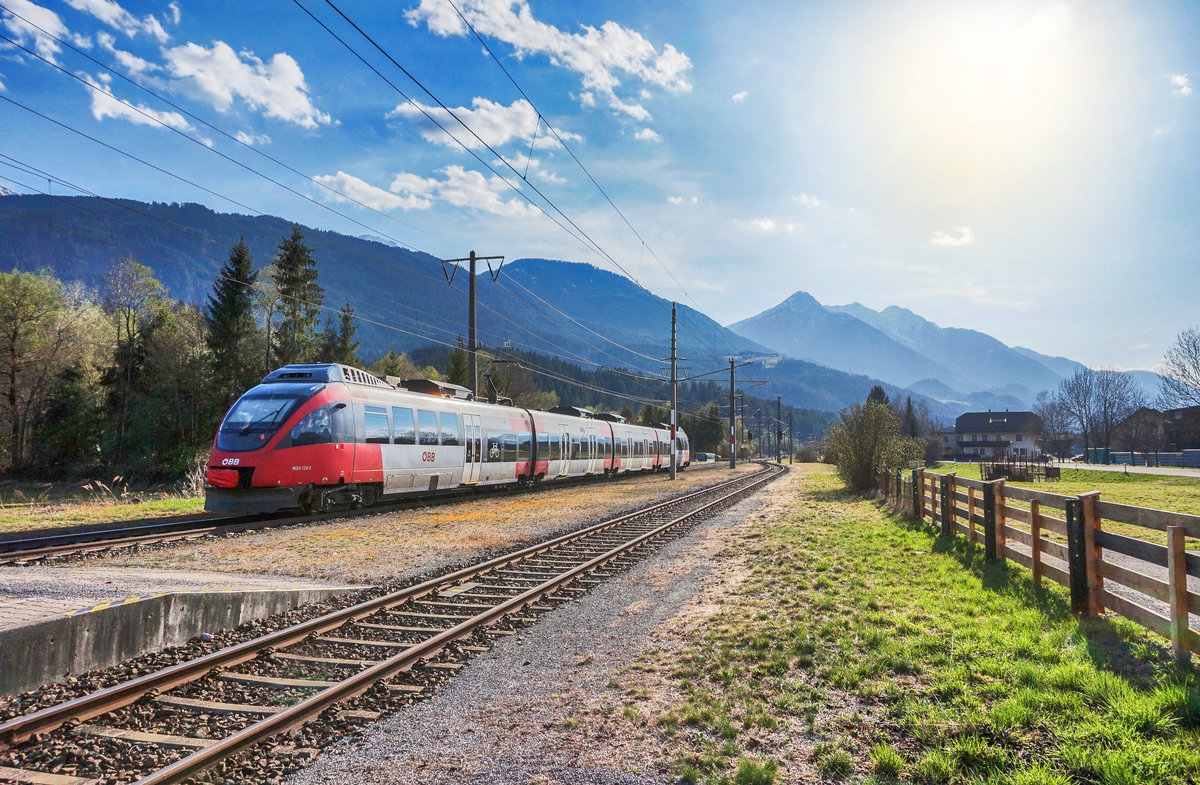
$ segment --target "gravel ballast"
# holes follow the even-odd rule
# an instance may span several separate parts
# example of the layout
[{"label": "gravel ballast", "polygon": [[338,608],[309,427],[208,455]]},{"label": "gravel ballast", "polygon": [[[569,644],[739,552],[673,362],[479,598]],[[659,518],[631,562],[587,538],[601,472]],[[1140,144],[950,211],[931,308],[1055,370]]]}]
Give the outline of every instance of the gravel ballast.
[{"label": "gravel ballast", "polygon": [[[492,650],[479,655],[431,698],[367,728],[362,738],[327,749],[311,767],[286,781],[291,785],[335,785],[366,782],[395,784],[408,783],[672,783],[655,730],[645,722],[668,695],[627,695],[620,689],[621,672],[638,666],[638,655],[662,644],[660,629],[704,602],[703,591],[731,569],[719,556],[729,539],[761,505],[760,494],[716,515],[629,570],[605,581],[583,597],[565,604],[519,634],[499,640]],[[632,703],[641,720],[633,722],[623,712]],[[628,726],[613,733],[617,721]]]}]

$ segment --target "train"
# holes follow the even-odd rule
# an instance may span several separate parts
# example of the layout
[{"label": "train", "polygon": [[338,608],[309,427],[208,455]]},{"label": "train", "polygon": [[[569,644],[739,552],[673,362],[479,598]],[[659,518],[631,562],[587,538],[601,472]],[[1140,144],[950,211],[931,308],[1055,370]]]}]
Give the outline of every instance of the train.
[{"label": "train", "polygon": [[677,469],[691,464],[688,435],[678,427],[673,445],[668,425],[654,427],[631,424],[617,414],[594,414],[583,408],[563,406],[546,411],[480,401],[465,387],[427,379],[382,378],[361,369],[338,363],[291,364],[274,370],[233,404],[217,431],[206,470],[206,511],[238,513],[267,513],[295,509],[316,513],[340,506],[365,506],[414,494],[433,494],[473,487],[531,485],[593,475],[608,477],[670,468],[673,450]]}]

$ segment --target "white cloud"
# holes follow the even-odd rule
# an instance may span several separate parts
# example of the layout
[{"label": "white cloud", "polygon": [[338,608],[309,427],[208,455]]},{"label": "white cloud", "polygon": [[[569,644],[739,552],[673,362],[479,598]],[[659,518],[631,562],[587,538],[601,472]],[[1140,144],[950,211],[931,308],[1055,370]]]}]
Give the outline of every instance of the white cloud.
[{"label": "white cloud", "polygon": [[806,207],[820,207],[824,205],[824,201],[817,197],[806,193],[801,193],[794,198]]},{"label": "white cloud", "polygon": [[189,131],[194,129],[180,113],[158,111],[141,104],[135,105],[111,95],[111,83],[112,77],[108,74],[100,74],[94,78],[81,73],[80,77],[98,89],[90,90],[92,115],[98,121],[108,118],[122,119],[137,124],[158,127],[163,125],[182,131]]},{"label": "white cloud", "polygon": [[527,217],[535,214],[539,211],[531,205],[517,198],[505,200],[499,195],[510,188],[500,177],[486,177],[477,171],[467,170],[460,166],[452,165],[441,171],[447,176],[445,181],[438,184],[436,191],[438,197],[456,206],[465,207],[507,217]]},{"label": "white cloud", "polygon": [[[560,146],[554,135],[547,130],[534,107],[522,98],[507,106],[479,96],[472,100],[472,107],[459,107],[448,110],[423,104],[405,103],[399,105],[387,116],[401,117],[417,125],[423,138],[432,143],[458,148],[458,143],[425,116],[427,112],[435,118],[469,149],[480,149],[486,144],[497,148],[514,139],[521,139],[527,144],[536,135],[535,146],[540,149],[556,148]],[[580,141],[582,136],[556,128],[559,137],[567,141]],[[451,116],[451,112],[478,135],[478,139],[467,131]]]},{"label": "white cloud", "polygon": [[1190,85],[1190,81],[1187,74],[1170,74],[1169,81],[1173,94],[1183,96],[1187,96],[1191,94],[1193,90]]},{"label": "white cloud", "polygon": [[[650,115],[643,106],[618,98],[617,89],[622,86],[619,74],[626,74],[645,83],[678,93],[688,92],[693,88],[686,76],[692,66],[690,59],[670,44],[665,44],[660,51],[639,33],[608,20],[598,28],[582,24],[580,33],[569,33],[535,18],[527,0],[464,0],[458,7],[480,35],[493,37],[513,46],[517,57],[539,54],[547,56],[551,64],[580,74],[585,93],[602,95],[613,110],[643,121]],[[421,0],[418,7],[407,12],[406,16],[413,25],[426,24],[431,32],[441,36],[465,35],[469,32],[451,5],[443,0]]]},{"label": "white cloud", "polygon": [[236,131],[235,138],[241,143],[252,146],[256,145],[261,146],[270,144],[271,140],[269,136],[265,134],[259,134],[255,135],[242,131]]},{"label": "white cloud", "polygon": [[69,6],[93,16],[109,26],[122,32],[131,37],[143,32],[148,34],[161,43],[165,43],[171,38],[152,14],[139,19],[113,0],[66,0]]},{"label": "white cloud", "polygon": [[218,41],[209,49],[192,43],[164,50],[169,71],[189,89],[221,111],[228,111],[237,97],[251,108],[263,111],[266,116],[286,121],[310,129],[333,122],[328,114],[317,110],[310,100],[304,76],[297,62],[286,53],[277,53],[266,63],[249,52],[236,53],[228,44]]},{"label": "white cloud", "polygon": [[738,228],[749,231],[753,231],[763,233],[773,233],[778,227],[777,223],[771,218],[756,218],[746,221],[735,220],[734,225]]},{"label": "white cloud", "polygon": [[113,54],[120,66],[133,76],[137,76],[159,70],[161,66],[150,62],[128,52],[116,48],[114,36],[104,32],[98,32],[95,39],[99,45]]},{"label": "white cloud", "polygon": [[4,82],[2,73],[0,75],[0,92],[7,92],[7,88]]},{"label": "white cloud", "polygon": [[51,36],[62,38],[69,36],[68,29],[56,13],[26,0],[5,0],[4,4],[6,8],[3,18],[3,25],[17,42],[23,45],[30,45],[42,57],[51,62],[57,63],[56,56],[62,48]]},{"label": "white cloud", "polygon": [[[406,209],[427,209],[433,206],[434,200],[506,217],[520,218],[536,214],[538,209],[518,198],[504,200],[501,195],[510,189],[500,177],[486,177],[478,172],[453,165],[439,171],[445,179],[431,178],[403,172],[395,176],[387,190],[372,185],[358,178],[340,171],[335,175],[318,176],[315,180],[366,205],[383,210]],[[345,197],[333,195],[335,201],[350,201]]]},{"label": "white cloud", "polygon": [[667,201],[672,204],[676,205],[691,204],[698,204],[698,197],[696,196],[689,197],[679,196],[668,196]]},{"label": "white cloud", "polygon": [[172,22],[176,25],[180,24],[182,17],[180,6],[174,2],[169,2],[168,7],[171,14]]},{"label": "white cloud", "polygon": [[731,99],[734,103],[739,104],[743,103],[748,96],[748,91],[741,91],[734,94]]},{"label": "white cloud", "polygon": [[650,141],[657,142],[661,141],[661,137],[657,132],[650,128],[642,128],[634,134],[634,138],[643,141]]},{"label": "white cloud", "polygon": [[974,242],[975,238],[973,231],[969,227],[961,226],[954,226],[948,233],[940,230],[933,232],[929,241],[932,245],[950,247],[955,247],[968,245]]},{"label": "white cloud", "polygon": [[401,196],[368,183],[344,172],[340,171],[335,175],[316,176],[314,180],[337,192],[329,196],[335,201],[348,203],[354,201],[378,210],[410,209],[428,209],[433,205],[429,199],[414,195]]}]

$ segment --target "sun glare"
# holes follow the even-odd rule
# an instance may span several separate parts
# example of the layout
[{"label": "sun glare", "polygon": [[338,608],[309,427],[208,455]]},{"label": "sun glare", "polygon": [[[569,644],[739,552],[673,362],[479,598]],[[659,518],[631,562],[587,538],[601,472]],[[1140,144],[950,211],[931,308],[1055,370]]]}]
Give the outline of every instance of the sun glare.
[{"label": "sun glare", "polygon": [[1087,113],[1089,53],[1076,33],[1074,14],[1066,3],[971,3],[912,8],[882,40],[872,57],[878,77],[866,96],[864,108],[880,139],[916,183],[941,192],[951,190],[966,198],[985,199],[1007,184],[1047,164]]}]

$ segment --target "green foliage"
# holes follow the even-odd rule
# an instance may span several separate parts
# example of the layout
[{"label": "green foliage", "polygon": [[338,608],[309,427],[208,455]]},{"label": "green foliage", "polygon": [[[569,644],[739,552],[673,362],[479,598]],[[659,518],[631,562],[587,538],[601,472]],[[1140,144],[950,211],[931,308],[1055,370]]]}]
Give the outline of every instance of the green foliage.
[{"label": "green foliage", "polygon": [[272,264],[271,273],[278,294],[278,322],[273,331],[272,356],[276,365],[313,361],[320,347],[317,327],[320,310],[324,300],[324,290],[317,282],[318,274],[315,260],[304,240],[304,235],[299,226],[294,226],[290,236],[282,240]]},{"label": "green foliage", "polygon": [[450,383],[470,388],[471,384],[469,377],[469,367],[468,354],[462,346],[460,338],[459,345],[450,353],[449,366],[446,378]]},{"label": "green foliage", "polygon": [[827,437],[826,457],[837,465],[839,474],[855,490],[867,490],[874,486],[876,468],[885,467],[903,467],[922,458],[925,446],[923,441],[904,437],[900,432],[900,424],[892,411],[883,403],[870,401],[863,405],[856,405],[850,410],[841,412],[840,422],[831,429]]},{"label": "green foliage", "polygon": [[432,366],[418,367],[408,355],[398,353],[393,349],[372,364],[369,370],[373,373],[380,376],[390,376],[402,379],[425,378],[436,380],[442,380],[441,374]]},{"label": "green foliage", "polygon": [[207,346],[213,357],[213,382],[217,396],[225,406],[231,405],[237,396],[256,383],[262,376],[263,337],[255,319],[255,285],[258,278],[249,249],[242,238],[232,247],[228,260],[216,278],[204,312],[207,330],[206,337]]},{"label": "green foliage", "polygon": [[316,357],[316,361],[323,362],[339,363],[356,367],[362,365],[357,353],[359,344],[355,339],[357,328],[354,308],[347,302],[339,312],[337,327],[331,321],[327,321],[325,329],[322,334],[321,345]]},{"label": "green foliage", "polygon": [[865,402],[870,403],[878,403],[888,407],[892,405],[889,397],[881,385],[874,385],[869,392]]}]

